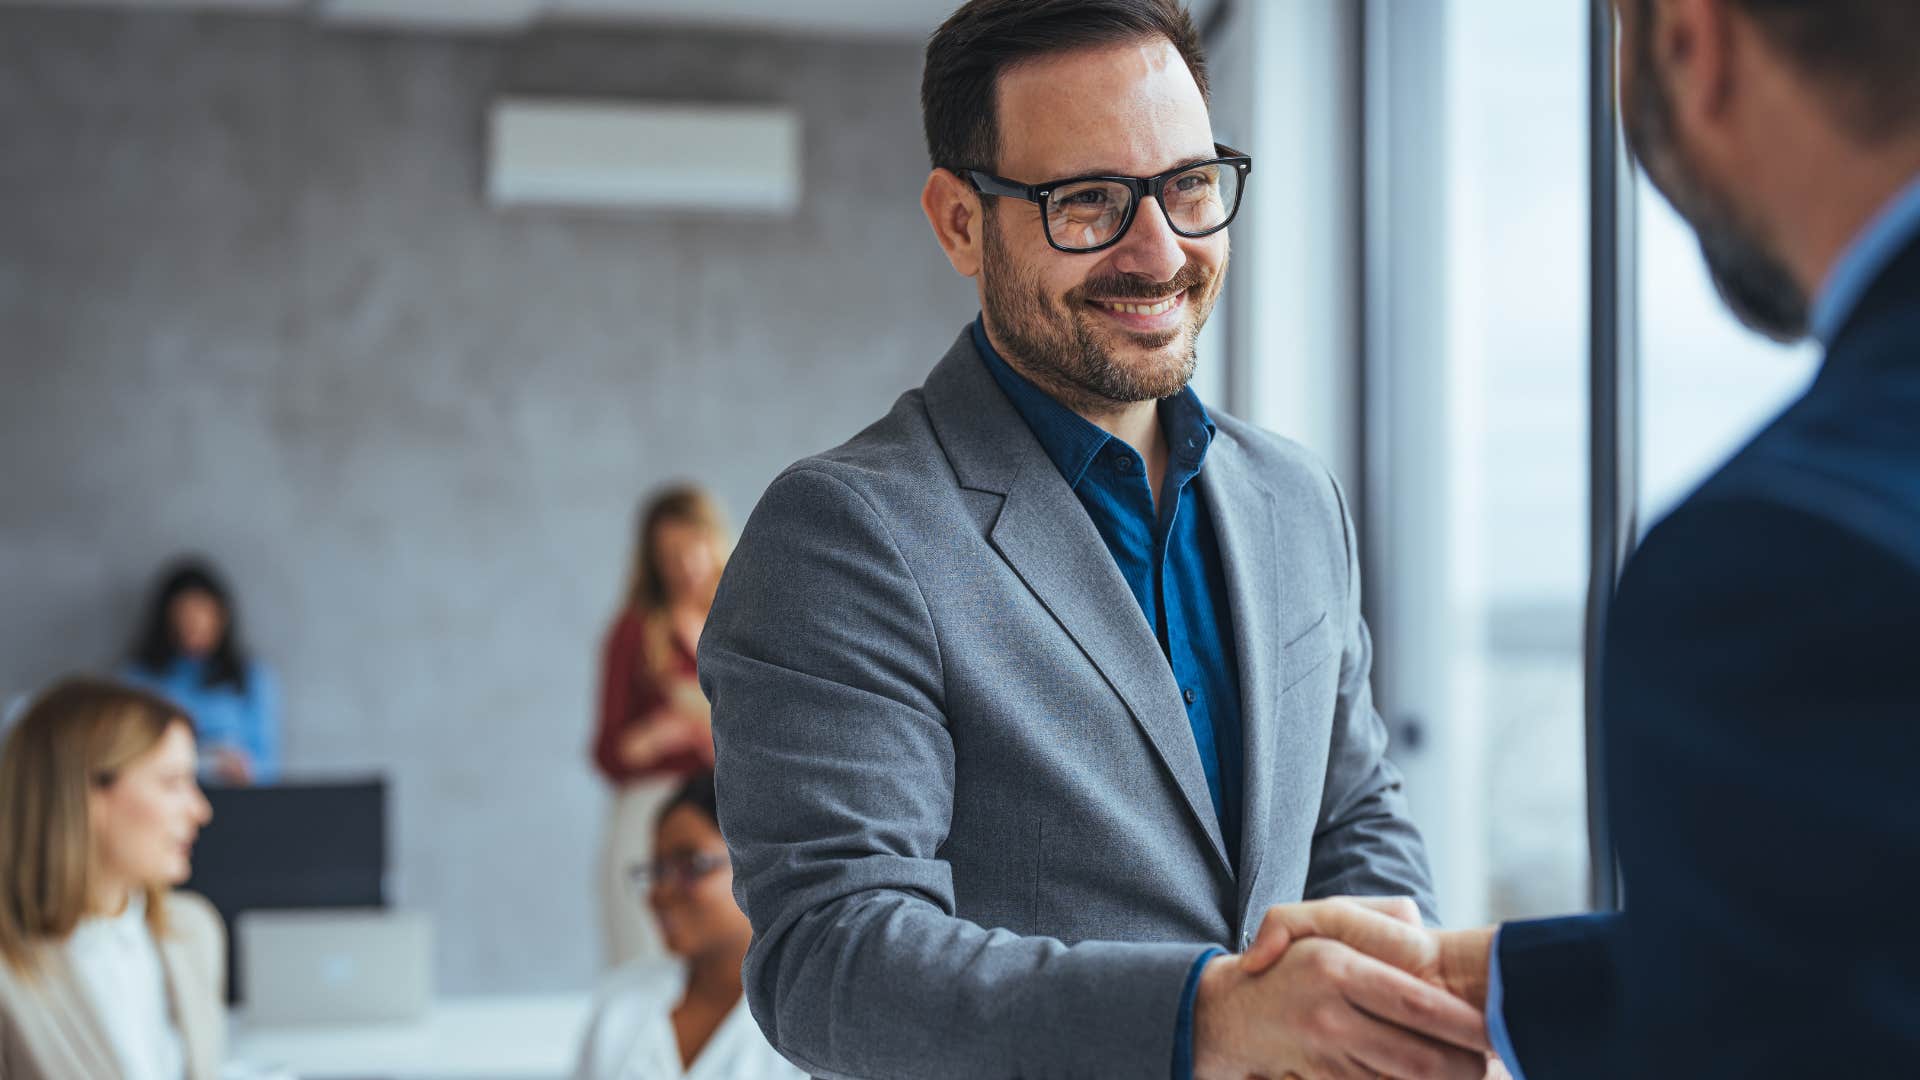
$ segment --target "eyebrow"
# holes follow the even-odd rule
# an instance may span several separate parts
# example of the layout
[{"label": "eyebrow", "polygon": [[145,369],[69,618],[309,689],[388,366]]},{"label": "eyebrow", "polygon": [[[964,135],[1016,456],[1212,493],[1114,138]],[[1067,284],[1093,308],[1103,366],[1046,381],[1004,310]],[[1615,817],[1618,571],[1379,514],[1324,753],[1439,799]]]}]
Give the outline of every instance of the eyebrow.
[{"label": "eyebrow", "polygon": [[[1166,172],[1173,172],[1205,162],[1218,159],[1221,155],[1210,148],[1207,153],[1182,159],[1166,169],[1149,175],[1159,175]],[[1125,171],[1117,167],[1095,167],[1074,172],[1061,174],[1062,178],[1072,178],[1102,176],[1130,176]]]}]

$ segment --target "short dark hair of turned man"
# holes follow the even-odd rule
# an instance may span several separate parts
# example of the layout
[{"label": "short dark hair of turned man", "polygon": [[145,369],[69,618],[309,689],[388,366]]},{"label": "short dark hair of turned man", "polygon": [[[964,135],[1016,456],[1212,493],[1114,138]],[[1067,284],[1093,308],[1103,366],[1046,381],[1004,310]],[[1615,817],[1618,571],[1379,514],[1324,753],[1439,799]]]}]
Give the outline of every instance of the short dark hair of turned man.
[{"label": "short dark hair of turned man", "polygon": [[1180,0],[968,0],[929,39],[922,85],[923,122],[932,164],[935,168],[995,170],[997,164],[999,131],[996,94],[997,78],[1008,68],[1045,55],[1160,36],[1172,42],[1185,61],[1204,98],[1210,94],[1205,59],[1198,28]]},{"label": "short dark hair of turned man", "polygon": [[[1729,0],[1737,10],[1753,18],[1769,41],[1826,94],[1836,120],[1850,136],[1869,144],[1920,133],[1920,0]],[[1643,35],[1650,33],[1652,0],[1639,0]]]}]

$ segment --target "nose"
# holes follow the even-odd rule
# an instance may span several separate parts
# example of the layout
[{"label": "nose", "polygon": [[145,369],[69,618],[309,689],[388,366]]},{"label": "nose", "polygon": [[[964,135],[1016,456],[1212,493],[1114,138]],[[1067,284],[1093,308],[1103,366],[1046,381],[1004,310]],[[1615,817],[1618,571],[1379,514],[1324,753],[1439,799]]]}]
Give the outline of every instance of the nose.
[{"label": "nose", "polygon": [[212,822],[214,813],[209,800],[205,796],[203,791],[196,785],[194,792],[195,804],[194,811],[196,820],[199,826],[204,827]]},{"label": "nose", "polygon": [[1171,228],[1157,199],[1143,196],[1134,221],[1122,241],[1113,249],[1111,260],[1115,269],[1123,273],[1144,277],[1156,282],[1164,282],[1173,278],[1189,260],[1179,237]]}]

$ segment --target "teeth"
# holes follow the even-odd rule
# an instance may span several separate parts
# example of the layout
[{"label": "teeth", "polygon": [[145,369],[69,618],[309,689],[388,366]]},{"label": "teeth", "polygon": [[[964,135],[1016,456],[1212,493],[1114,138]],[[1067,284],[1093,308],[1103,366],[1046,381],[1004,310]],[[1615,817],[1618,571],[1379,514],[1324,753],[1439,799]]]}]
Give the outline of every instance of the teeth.
[{"label": "teeth", "polygon": [[1164,313],[1174,308],[1179,303],[1179,297],[1175,296],[1153,304],[1133,304],[1110,302],[1103,302],[1103,306],[1114,312],[1150,316]]}]

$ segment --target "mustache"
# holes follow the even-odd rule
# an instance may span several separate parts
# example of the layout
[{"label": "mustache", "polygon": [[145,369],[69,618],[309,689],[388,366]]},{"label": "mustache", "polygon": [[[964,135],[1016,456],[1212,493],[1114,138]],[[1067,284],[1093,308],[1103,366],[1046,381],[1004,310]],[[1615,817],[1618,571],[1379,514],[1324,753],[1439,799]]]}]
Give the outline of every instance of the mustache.
[{"label": "mustache", "polygon": [[1210,284],[1214,278],[1214,272],[1189,262],[1169,280],[1159,281],[1140,275],[1119,274],[1090,279],[1074,290],[1070,296],[1077,302],[1096,298],[1111,300],[1157,299]]}]

